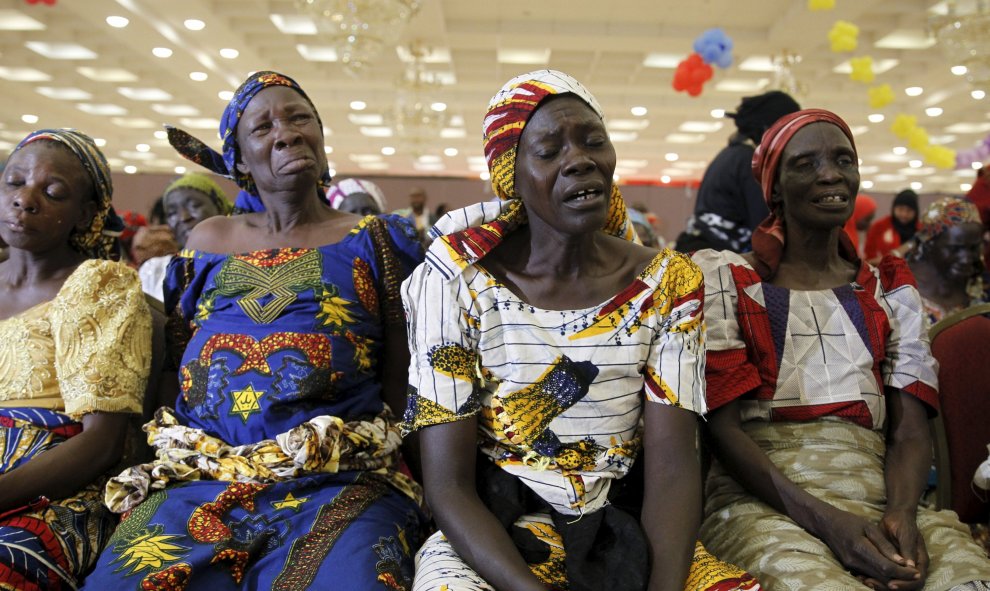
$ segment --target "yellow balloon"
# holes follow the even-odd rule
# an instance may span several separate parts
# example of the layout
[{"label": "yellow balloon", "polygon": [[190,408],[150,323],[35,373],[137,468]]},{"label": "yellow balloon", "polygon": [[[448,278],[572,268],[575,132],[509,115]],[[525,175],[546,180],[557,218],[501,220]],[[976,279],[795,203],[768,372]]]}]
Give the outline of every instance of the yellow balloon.
[{"label": "yellow balloon", "polygon": [[849,22],[840,20],[836,22],[828,33],[828,37],[831,47],[831,51],[838,53],[853,51],[856,49],[859,30],[857,26]]},{"label": "yellow balloon", "polygon": [[852,58],[849,60],[852,71],[850,75],[850,80],[861,82],[868,84],[873,82],[875,78],[872,59],[870,56],[862,56],[864,57]]},{"label": "yellow balloon", "polygon": [[813,11],[824,11],[833,10],[835,7],[835,0],[808,0],[808,8]]},{"label": "yellow balloon", "polygon": [[889,84],[883,84],[883,85],[872,87],[868,89],[869,100],[870,108],[879,109],[893,102],[895,97],[892,89]]}]

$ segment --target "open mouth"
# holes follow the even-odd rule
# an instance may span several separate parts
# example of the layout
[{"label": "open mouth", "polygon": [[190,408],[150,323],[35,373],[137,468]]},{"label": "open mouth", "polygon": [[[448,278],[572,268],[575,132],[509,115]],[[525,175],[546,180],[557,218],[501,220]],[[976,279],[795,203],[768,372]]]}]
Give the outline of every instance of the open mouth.
[{"label": "open mouth", "polygon": [[601,196],[603,191],[599,189],[586,189],[571,194],[564,200],[573,203],[579,203],[589,201]]},{"label": "open mouth", "polygon": [[830,207],[843,206],[849,202],[848,196],[840,194],[827,194],[816,197],[812,200],[813,204]]}]

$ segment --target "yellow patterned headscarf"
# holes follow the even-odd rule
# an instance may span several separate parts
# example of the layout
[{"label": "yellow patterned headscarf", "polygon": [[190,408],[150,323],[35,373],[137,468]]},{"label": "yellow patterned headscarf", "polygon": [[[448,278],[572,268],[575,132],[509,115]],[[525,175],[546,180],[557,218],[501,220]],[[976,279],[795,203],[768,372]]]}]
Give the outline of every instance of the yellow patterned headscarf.
[{"label": "yellow patterned headscarf", "polygon": [[[490,101],[484,123],[484,150],[494,191],[502,200],[516,199],[514,180],[518,145],[523,129],[542,101],[549,96],[570,93],[581,99],[604,121],[603,110],[590,92],[574,78],[561,72],[547,69],[535,71],[512,78]],[[626,211],[625,203],[617,186],[613,183],[608,214],[603,231],[633,241],[638,241]]]}]

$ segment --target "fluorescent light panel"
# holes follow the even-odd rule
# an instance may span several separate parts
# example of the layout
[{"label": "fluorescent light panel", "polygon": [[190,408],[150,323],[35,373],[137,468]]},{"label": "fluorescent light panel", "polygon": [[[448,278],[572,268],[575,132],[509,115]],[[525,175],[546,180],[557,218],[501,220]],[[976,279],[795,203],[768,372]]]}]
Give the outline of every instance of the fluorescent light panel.
[{"label": "fluorescent light panel", "polygon": [[42,23],[34,19],[19,11],[10,9],[0,9],[0,30],[15,31],[24,31],[45,30],[46,26]]},{"label": "fluorescent light panel", "polygon": [[270,14],[269,17],[274,26],[282,33],[292,35],[316,35],[318,31],[316,23],[310,18],[306,16],[294,14]]},{"label": "fluorescent light panel", "polygon": [[46,87],[42,86],[35,89],[38,93],[51,99],[76,101],[81,100],[90,100],[93,96],[88,92],[79,88],[69,87]]}]

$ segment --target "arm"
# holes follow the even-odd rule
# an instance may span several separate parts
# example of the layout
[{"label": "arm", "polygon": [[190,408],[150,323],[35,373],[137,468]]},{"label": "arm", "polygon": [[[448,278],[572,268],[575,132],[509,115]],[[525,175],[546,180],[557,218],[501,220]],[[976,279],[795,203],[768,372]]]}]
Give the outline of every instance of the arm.
[{"label": "arm", "polygon": [[52,449],[38,455],[19,467],[0,476],[0,512],[23,506],[41,496],[58,499],[71,496],[113,467],[122,456],[129,415],[120,413],[106,413],[96,412],[82,416],[83,431]]},{"label": "arm", "polygon": [[645,429],[644,436],[645,472],[644,498],[641,522],[647,536],[651,560],[650,591],[681,591],[687,578],[700,523],[702,493],[700,471],[695,445],[697,420],[694,413],[666,405],[647,402],[644,412]]},{"label": "arm", "polygon": [[[388,406],[396,418],[400,420],[407,403],[408,373],[410,358],[406,327],[404,322],[385,326],[383,333],[382,361],[380,367],[383,400]],[[403,437],[402,450],[408,467],[417,481],[422,482],[422,474],[418,433],[411,433]]]},{"label": "arm", "polygon": [[422,458],[426,496],[438,525],[460,557],[486,581],[499,591],[544,591],[548,588],[532,574],[513,543],[507,531],[482,502],[476,491],[475,475],[477,419],[473,416],[467,419],[427,427],[421,431]]},{"label": "arm", "polygon": [[818,499],[791,481],[774,465],[763,451],[742,429],[738,401],[733,401],[709,414],[709,429],[715,451],[722,464],[749,492],[781,513],[788,516],[804,529],[827,544],[840,562],[850,570],[876,580],[913,580],[918,571],[908,563],[888,540],[879,526],[853,514],[848,513]]}]

